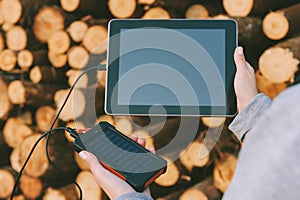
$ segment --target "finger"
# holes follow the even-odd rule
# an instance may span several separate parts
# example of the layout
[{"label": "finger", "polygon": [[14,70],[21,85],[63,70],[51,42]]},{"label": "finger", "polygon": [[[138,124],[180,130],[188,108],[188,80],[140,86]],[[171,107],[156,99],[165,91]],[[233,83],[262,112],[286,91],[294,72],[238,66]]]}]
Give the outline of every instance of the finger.
[{"label": "finger", "polygon": [[79,134],[85,133],[91,129],[92,128],[88,128],[86,129],[78,129],[75,131]]},{"label": "finger", "polygon": [[155,149],[152,145],[151,148],[150,146],[148,150],[154,154],[156,153]]},{"label": "finger", "polygon": [[144,138],[138,138],[137,143],[144,147],[145,147],[146,142]]},{"label": "finger", "polygon": [[138,138],[136,135],[131,135],[130,137],[133,141],[137,142]]},{"label": "finger", "polygon": [[247,67],[246,62],[243,51],[243,48],[241,47],[237,47],[234,54],[234,59],[236,66],[237,70],[243,69],[243,68]]},{"label": "finger", "polygon": [[81,151],[79,154],[79,155],[87,164],[91,171],[102,171],[104,168],[99,163],[98,158],[97,160],[96,156],[89,152],[85,151]]}]

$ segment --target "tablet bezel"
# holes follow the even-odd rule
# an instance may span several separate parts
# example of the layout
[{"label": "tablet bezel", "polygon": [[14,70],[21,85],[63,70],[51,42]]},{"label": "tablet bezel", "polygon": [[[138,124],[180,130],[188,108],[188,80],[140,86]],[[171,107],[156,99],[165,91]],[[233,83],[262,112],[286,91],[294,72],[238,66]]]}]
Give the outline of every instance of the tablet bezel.
[{"label": "tablet bezel", "polygon": [[[234,51],[237,45],[237,22],[231,19],[225,20],[207,20],[181,19],[159,20],[137,19],[114,19],[109,22],[109,38],[114,37],[114,39],[108,41],[107,60],[107,73],[105,97],[105,112],[110,115],[136,115],[149,116],[149,110],[151,106],[151,115],[186,116],[234,116],[237,112],[236,96],[234,90],[234,76],[236,70],[233,57]],[[160,105],[159,107],[146,105],[142,106],[134,105],[118,105],[117,101],[118,97],[117,95],[113,95],[113,90],[118,88],[119,69],[120,35],[121,29],[147,28],[146,27],[173,29],[221,29],[225,30],[225,48],[226,46],[225,55],[225,72],[226,106],[184,106],[184,110],[181,105],[175,106],[163,106],[165,110],[163,111]],[[185,113],[181,113],[183,109]]]}]

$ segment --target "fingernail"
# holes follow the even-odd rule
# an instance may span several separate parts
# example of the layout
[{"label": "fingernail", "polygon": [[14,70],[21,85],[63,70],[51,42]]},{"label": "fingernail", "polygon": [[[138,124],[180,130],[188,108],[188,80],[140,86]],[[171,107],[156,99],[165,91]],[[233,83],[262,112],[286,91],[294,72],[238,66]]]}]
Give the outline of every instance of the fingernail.
[{"label": "fingernail", "polygon": [[136,138],[139,136],[133,135],[130,136]]},{"label": "fingernail", "polygon": [[238,48],[237,46],[237,51],[239,54],[243,54],[243,48],[239,46]]},{"label": "fingernail", "polygon": [[80,157],[84,160],[86,160],[87,156],[88,155],[84,152],[82,150],[79,154]]}]

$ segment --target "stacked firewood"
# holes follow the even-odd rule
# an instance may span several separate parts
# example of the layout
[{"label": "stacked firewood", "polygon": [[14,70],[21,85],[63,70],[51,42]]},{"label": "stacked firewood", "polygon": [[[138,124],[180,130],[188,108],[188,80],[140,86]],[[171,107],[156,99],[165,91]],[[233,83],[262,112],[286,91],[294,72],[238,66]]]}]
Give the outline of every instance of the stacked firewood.
[{"label": "stacked firewood", "polygon": [[[300,5],[299,0],[245,0],[241,1],[227,0],[71,0],[0,0],[0,119],[0,199],[6,199],[10,196],[16,177],[27,157],[30,150],[41,134],[49,129],[53,119],[76,79],[84,70],[96,65],[106,63],[107,27],[109,20],[113,18],[133,18],[156,19],[182,18],[197,19],[223,19],[232,18],[238,21],[239,35],[239,44],[245,47],[246,56],[255,69],[258,90],[273,98],[286,88],[300,81],[299,69],[300,47],[299,9]],[[235,169],[240,144],[227,128],[231,120],[224,118],[203,118],[188,118],[198,122],[197,134],[188,146],[180,145],[175,152],[163,155],[169,162],[168,171],[151,185],[153,198],[170,200],[181,199],[220,199],[230,183]],[[64,175],[58,172],[49,163],[46,156],[46,141],[42,140],[33,154],[20,180],[14,199],[78,199],[79,193],[72,181],[76,180],[81,187],[84,199],[108,199],[104,192],[99,188],[85,164],[72,149],[73,138],[66,133],[58,131],[52,135],[49,144],[50,157],[63,171]],[[91,72],[82,76],[54,127],[65,126],[76,128],[88,128],[100,121],[108,121],[128,136],[133,134],[146,138],[148,147],[153,145],[159,150],[172,141],[178,131],[182,118],[167,118],[164,124],[164,118],[132,117],[119,116],[115,117],[105,115],[103,109],[105,82],[105,71],[95,73]],[[185,127],[186,134],[193,134],[189,127]],[[94,110],[95,116],[88,116]]]}]

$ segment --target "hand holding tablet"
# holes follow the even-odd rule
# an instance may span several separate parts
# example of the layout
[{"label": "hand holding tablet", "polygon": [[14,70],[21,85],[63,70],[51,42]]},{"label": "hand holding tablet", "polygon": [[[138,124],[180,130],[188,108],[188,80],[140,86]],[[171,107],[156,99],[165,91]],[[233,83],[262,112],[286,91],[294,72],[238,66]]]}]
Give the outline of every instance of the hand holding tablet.
[{"label": "hand holding tablet", "polygon": [[109,25],[109,42],[108,55],[107,86],[105,104],[106,113],[117,115],[168,115],[173,116],[177,115],[194,116],[233,116],[236,112],[236,100],[233,87],[235,68],[233,57],[234,50],[237,45],[237,26],[235,20],[143,20],[125,19],[127,20],[112,20]]}]

